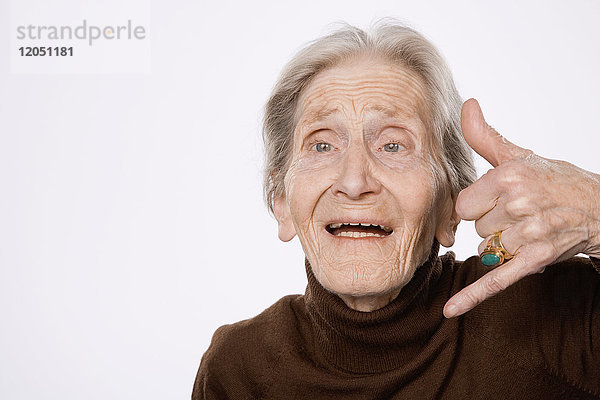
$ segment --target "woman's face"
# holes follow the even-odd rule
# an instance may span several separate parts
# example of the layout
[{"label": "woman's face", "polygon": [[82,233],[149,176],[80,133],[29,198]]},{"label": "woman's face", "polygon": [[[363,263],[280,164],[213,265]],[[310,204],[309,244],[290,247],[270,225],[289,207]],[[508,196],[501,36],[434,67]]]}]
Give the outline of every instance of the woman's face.
[{"label": "woman's face", "polygon": [[428,109],[423,96],[424,88],[419,78],[409,71],[382,61],[359,59],[347,62],[319,73],[303,91],[299,102],[291,165],[285,177],[285,197],[275,199],[274,209],[279,225],[279,238],[287,242],[297,234],[316,277],[323,286],[337,294],[352,308],[367,311],[382,307],[395,297],[429,255],[434,236],[446,247],[454,241],[453,203],[447,196],[439,196],[435,189],[430,157],[431,151],[427,128]]}]

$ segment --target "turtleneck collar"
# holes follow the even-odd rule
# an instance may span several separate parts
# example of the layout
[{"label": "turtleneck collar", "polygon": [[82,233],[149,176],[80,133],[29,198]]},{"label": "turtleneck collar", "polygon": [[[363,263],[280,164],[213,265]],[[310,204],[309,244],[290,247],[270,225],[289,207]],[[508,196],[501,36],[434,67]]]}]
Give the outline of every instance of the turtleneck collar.
[{"label": "turtleneck collar", "polygon": [[[436,352],[428,344],[432,336],[446,320],[441,312],[448,297],[450,286],[437,284],[443,272],[441,259],[437,256],[439,245],[435,243],[429,259],[415,271],[413,278],[390,304],[372,312],[362,312],[351,309],[338,296],[324,288],[317,280],[307,259],[305,263],[308,281],[305,297],[308,314],[313,323],[314,347],[329,363],[349,372],[360,373],[377,373],[391,370],[408,363],[416,357],[430,357],[423,352]],[[448,253],[445,257],[453,258],[453,253]]]}]

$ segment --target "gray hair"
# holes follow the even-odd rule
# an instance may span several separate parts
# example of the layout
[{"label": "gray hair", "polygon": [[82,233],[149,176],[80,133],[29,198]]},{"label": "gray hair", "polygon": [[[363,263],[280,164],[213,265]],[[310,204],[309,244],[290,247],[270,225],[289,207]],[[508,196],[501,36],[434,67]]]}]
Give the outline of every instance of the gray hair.
[{"label": "gray hair", "polygon": [[425,99],[430,106],[432,142],[433,151],[431,155],[436,186],[448,190],[453,198],[464,188],[471,184],[476,178],[472,152],[462,136],[460,121],[462,100],[454,84],[451,73],[444,59],[431,42],[415,30],[389,19],[376,23],[369,33],[348,24],[334,32],[310,42],[291,59],[282,71],[265,106],[263,122],[263,138],[265,149],[264,196],[270,211],[273,212],[273,200],[285,193],[284,181],[291,159],[295,121],[298,100],[303,90],[318,73],[351,58],[365,54],[378,56],[409,69],[421,77],[426,87]]}]

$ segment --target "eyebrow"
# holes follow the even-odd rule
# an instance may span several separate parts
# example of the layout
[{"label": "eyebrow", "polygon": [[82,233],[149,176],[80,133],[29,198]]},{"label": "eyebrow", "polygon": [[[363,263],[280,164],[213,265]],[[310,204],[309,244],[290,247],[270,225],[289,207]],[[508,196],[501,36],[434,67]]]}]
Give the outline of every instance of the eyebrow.
[{"label": "eyebrow", "polygon": [[313,113],[309,113],[307,117],[303,120],[304,124],[308,124],[309,125],[327,118],[328,117],[333,114],[339,112],[339,108],[323,108],[325,109],[321,109],[318,111]]},{"label": "eyebrow", "polygon": [[393,118],[401,116],[405,116],[406,114],[402,112],[399,108],[395,107],[385,107],[377,105],[376,105],[372,107],[369,107],[367,111],[377,111],[387,116],[388,117]]},{"label": "eyebrow", "polygon": [[[323,108],[318,111],[307,114],[309,115],[304,119],[304,123],[309,125],[319,121],[323,120],[332,115],[340,111],[338,108]],[[386,107],[378,105],[368,106],[366,112],[376,111],[383,114],[388,117],[395,118],[401,116],[408,116],[402,112],[396,107]]]}]

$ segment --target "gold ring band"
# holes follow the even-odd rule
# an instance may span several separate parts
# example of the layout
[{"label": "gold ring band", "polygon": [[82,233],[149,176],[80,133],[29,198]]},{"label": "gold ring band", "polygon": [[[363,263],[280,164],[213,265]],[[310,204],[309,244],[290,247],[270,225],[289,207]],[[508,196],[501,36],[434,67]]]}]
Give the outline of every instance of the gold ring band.
[{"label": "gold ring band", "polygon": [[484,250],[480,255],[480,259],[482,264],[488,267],[495,267],[500,265],[504,263],[504,262],[514,257],[506,250],[502,244],[501,239],[501,235],[502,231],[494,233],[488,241],[486,246]]}]

